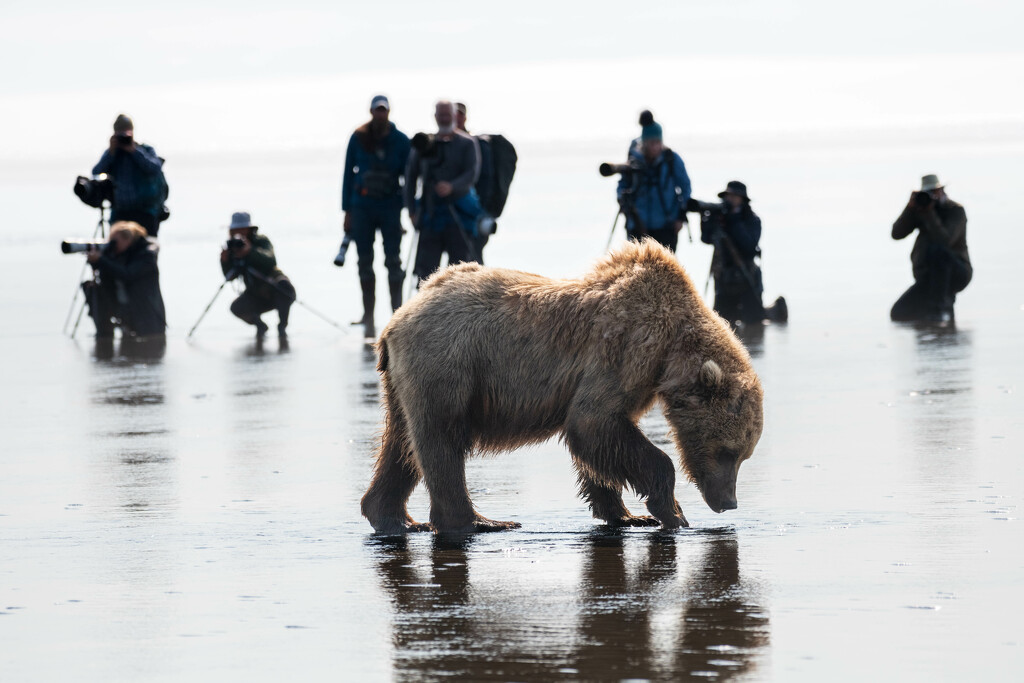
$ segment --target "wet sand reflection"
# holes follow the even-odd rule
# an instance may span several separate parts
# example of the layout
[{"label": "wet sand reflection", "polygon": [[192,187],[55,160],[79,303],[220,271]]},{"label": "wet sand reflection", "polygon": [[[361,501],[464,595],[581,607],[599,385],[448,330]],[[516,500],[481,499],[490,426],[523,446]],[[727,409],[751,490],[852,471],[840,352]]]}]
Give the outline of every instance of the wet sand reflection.
[{"label": "wet sand reflection", "polygon": [[[618,680],[628,678],[671,680],[695,674],[717,680],[729,680],[756,671],[769,644],[769,620],[757,585],[744,580],[740,575],[738,543],[732,530],[679,535],[634,534],[598,530],[571,547],[582,556],[556,558],[563,566],[554,587],[545,582],[551,578],[536,574],[537,590],[530,590],[532,577],[519,577],[523,582],[507,580],[507,567],[492,573],[492,554],[474,546],[476,539],[453,542],[435,538],[427,551],[414,550],[407,539],[374,540],[379,576],[396,612],[393,622],[394,668],[397,680]],[[569,570],[578,558],[582,563],[576,582]],[[545,545],[537,557],[545,557],[553,548]],[[529,571],[540,571],[538,563],[527,565]]]}]

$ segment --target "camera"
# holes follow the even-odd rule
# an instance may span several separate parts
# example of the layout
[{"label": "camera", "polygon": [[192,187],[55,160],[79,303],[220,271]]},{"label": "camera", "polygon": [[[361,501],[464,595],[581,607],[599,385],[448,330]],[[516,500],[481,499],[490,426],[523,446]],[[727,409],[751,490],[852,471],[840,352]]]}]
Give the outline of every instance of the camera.
[{"label": "camera", "polygon": [[630,164],[621,164],[601,163],[598,170],[601,176],[605,177],[609,177],[613,175],[620,174],[627,177],[638,169],[634,166]]},{"label": "camera", "polygon": [[436,135],[420,132],[414,135],[410,142],[412,148],[416,150],[422,158],[430,158],[436,156],[438,149]]},{"label": "camera", "polygon": [[128,134],[120,133],[116,133],[114,136],[116,143],[123,146],[130,146],[133,141],[133,136]]},{"label": "camera", "polygon": [[243,239],[236,237],[232,237],[227,240],[226,244],[226,248],[229,252],[239,250],[245,246],[245,242]]},{"label": "camera", "polygon": [[914,204],[919,207],[924,208],[930,206],[933,200],[932,196],[927,192],[919,191],[914,193],[913,198]]},{"label": "camera", "polygon": [[350,233],[346,233],[341,243],[339,251],[334,260],[334,265],[340,267],[344,266],[347,252],[352,241],[352,237]]},{"label": "camera", "polygon": [[61,242],[61,250],[63,254],[81,253],[103,248],[108,242],[104,241],[91,240],[81,241],[70,241],[66,240]]},{"label": "camera", "polygon": [[104,200],[113,204],[114,194],[114,183],[112,178],[106,174],[101,174],[91,179],[81,175],[77,177],[72,191],[86,204],[94,208],[102,208]]}]

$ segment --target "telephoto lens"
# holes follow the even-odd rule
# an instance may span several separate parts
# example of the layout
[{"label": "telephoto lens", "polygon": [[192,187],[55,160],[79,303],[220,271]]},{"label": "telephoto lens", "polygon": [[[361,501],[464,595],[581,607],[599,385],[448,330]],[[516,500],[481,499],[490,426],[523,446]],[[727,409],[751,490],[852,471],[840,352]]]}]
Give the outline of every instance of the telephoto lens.
[{"label": "telephoto lens", "polygon": [[101,249],[107,242],[94,240],[86,241],[70,241],[66,240],[61,242],[61,250],[63,254],[81,253],[89,251],[93,249]]}]

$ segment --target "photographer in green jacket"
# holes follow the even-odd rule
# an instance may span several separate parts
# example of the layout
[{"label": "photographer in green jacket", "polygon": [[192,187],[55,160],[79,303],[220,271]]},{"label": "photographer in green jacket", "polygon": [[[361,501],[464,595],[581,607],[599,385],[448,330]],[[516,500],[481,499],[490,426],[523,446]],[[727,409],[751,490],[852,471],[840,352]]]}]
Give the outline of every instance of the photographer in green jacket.
[{"label": "photographer in green jacket", "polygon": [[232,216],[229,232],[230,238],[221,253],[221,267],[226,279],[231,280],[241,276],[245,285],[245,290],[230,306],[232,313],[245,322],[256,327],[256,339],[263,340],[269,328],[261,319],[261,314],[277,309],[279,318],[278,337],[285,340],[290,308],[296,297],[296,292],[290,281],[277,266],[273,245],[267,237],[257,233],[258,227],[251,223],[250,213],[237,211]]}]

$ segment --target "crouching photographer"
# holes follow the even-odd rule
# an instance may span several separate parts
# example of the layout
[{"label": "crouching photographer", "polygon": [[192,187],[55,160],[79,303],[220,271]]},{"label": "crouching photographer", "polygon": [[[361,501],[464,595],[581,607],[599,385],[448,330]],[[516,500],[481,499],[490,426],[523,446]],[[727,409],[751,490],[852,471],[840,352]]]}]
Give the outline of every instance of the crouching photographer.
[{"label": "crouching photographer", "polygon": [[108,243],[64,243],[61,248],[65,253],[84,252],[94,271],[94,279],[81,283],[91,318],[95,323],[97,339],[112,339],[115,326],[121,327],[123,336],[143,337],[164,336],[166,326],[164,305],[160,288],[157,261],[159,247],[156,240],[148,237],[144,228],[135,222],[122,221],[112,224]]},{"label": "crouching photographer", "polygon": [[230,237],[220,255],[222,271],[228,281],[241,277],[246,289],[230,306],[232,313],[245,322],[255,326],[257,340],[263,340],[269,328],[261,319],[261,314],[275,309],[279,313],[278,335],[280,339],[287,339],[286,331],[291,305],[296,301],[296,292],[290,281],[278,267],[272,243],[267,237],[258,233],[258,227],[251,223],[250,213],[237,211],[232,216],[229,232]]},{"label": "crouching photographer", "polygon": [[738,181],[730,181],[725,191],[718,193],[721,203],[710,203],[691,200],[687,205],[688,210],[701,212],[701,241],[714,246],[710,276],[714,278],[715,288],[714,310],[731,323],[759,323],[765,320],[784,322],[788,321],[788,309],[784,298],[780,297],[767,310],[762,303],[763,287],[761,269],[755,261],[760,255],[761,219],[752,211],[746,185]]}]

